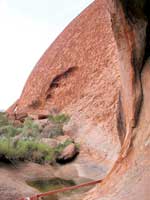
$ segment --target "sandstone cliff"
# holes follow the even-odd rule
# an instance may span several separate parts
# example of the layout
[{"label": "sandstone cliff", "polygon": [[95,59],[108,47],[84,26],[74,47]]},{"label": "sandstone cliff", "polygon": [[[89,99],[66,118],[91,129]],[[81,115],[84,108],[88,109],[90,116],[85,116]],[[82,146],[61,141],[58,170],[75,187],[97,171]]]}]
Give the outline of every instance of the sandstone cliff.
[{"label": "sandstone cliff", "polygon": [[[110,13],[105,11],[106,2],[96,1],[90,6],[68,26],[52,45],[47,50],[39,61],[28,79],[21,96],[17,103],[13,108],[15,113],[19,114],[20,113],[27,112],[32,115],[45,114],[53,110],[63,111],[67,113],[71,116],[70,126],[69,130],[81,138],[82,141],[88,145],[90,150],[95,150],[105,157],[109,157],[112,161],[116,159],[120,144],[118,137],[117,124],[117,112],[120,84],[119,63],[117,47],[112,29],[112,23],[110,19]],[[110,151],[113,147],[114,152]]]},{"label": "sandstone cliff", "polygon": [[147,157],[150,152],[149,115],[149,96],[150,84],[149,80],[150,70],[150,63],[148,58],[150,53],[149,38],[149,16],[148,11],[149,5],[149,1],[131,0],[97,0],[78,16],[60,35],[54,43],[50,46],[36,65],[27,82],[20,98],[7,112],[17,115],[23,112],[34,115],[44,114],[54,110],[63,111],[71,115],[71,120],[67,130],[71,131],[96,158],[100,160],[104,160],[111,163],[112,168],[100,186],[98,185],[85,199],[95,200],[102,199],[121,200],[125,199],[132,200],[149,200],[150,193],[148,186],[150,182],[150,162]]}]

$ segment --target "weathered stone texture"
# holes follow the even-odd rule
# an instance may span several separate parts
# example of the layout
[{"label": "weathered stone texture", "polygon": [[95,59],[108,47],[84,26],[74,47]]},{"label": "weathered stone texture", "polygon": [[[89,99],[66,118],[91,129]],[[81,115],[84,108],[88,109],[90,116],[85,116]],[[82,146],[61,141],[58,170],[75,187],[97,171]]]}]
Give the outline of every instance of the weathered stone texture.
[{"label": "weathered stone texture", "polygon": [[[52,45],[48,48],[35,67],[27,81],[21,96],[14,106],[9,109],[8,112],[17,116],[20,113],[26,113],[30,116],[42,115],[46,116],[50,112],[59,111],[68,113],[71,117],[69,124],[65,127],[67,131],[72,133],[89,152],[93,157],[102,162],[109,163],[109,167],[110,172],[102,182],[101,187],[97,186],[97,188],[87,195],[86,200],[142,200],[149,200],[150,193],[148,188],[150,169],[150,163],[148,159],[149,147],[149,114],[147,110],[149,107],[149,82],[148,78],[149,70],[149,64],[143,65],[150,54],[147,50],[150,50],[149,43],[148,32],[149,24],[147,12],[143,7],[147,1],[142,4],[137,0],[132,1],[106,0],[96,0],[75,19],[60,35]],[[120,147],[120,140],[122,145],[118,160],[117,158]],[[133,9],[135,5],[139,6],[137,10]],[[142,78],[141,82],[141,72],[143,68]]]},{"label": "weathered stone texture", "polygon": [[[117,108],[120,85],[120,80],[118,54],[117,47],[112,28],[111,15],[109,11],[109,4],[105,1],[96,1],[82,13],[70,24],[47,50],[39,61],[28,79],[21,96],[17,104],[15,111],[16,113],[25,112],[29,114],[46,114],[54,109],[60,111],[64,111],[71,115],[74,122],[78,128],[79,136],[83,135],[87,136],[82,138],[86,144],[90,146],[90,149],[94,148],[95,142],[98,143],[96,139],[89,140],[87,135],[98,134],[99,131],[100,138],[104,138],[103,143],[105,154],[109,154],[107,149],[113,148],[116,153],[114,153],[114,159],[111,155],[113,161],[115,159],[120,145],[119,143],[117,129]],[[97,150],[101,151],[103,148],[97,144]]]}]

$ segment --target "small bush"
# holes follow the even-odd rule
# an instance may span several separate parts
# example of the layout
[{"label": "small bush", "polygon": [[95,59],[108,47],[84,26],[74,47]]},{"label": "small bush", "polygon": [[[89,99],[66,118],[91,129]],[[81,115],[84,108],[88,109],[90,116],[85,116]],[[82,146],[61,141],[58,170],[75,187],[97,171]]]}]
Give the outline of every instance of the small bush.
[{"label": "small bush", "polygon": [[8,120],[7,115],[4,113],[0,112],[0,136],[11,137],[12,137],[19,134],[20,133],[20,129],[18,127],[14,127],[12,122]]},{"label": "small bush", "polygon": [[12,125],[6,125],[8,126],[1,127],[0,130],[1,134],[0,135],[2,136],[9,137],[13,137],[19,134],[20,132],[21,134],[21,132],[20,128],[17,128]]},{"label": "small bush", "polygon": [[63,135],[64,134],[63,129],[64,124],[69,123],[67,122],[71,119],[70,118],[68,115],[62,114],[58,114],[60,115],[49,115],[48,119],[52,122],[50,123],[53,123],[53,125],[50,131],[50,136],[55,137],[61,135]]},{"label": "small bush", "polygon": [[48,145],[33,141],[25,140],[19,140],[17,144],[14,146],[12,139],[4,138],[2,139],[0,139],[0,157],[2,157],[11,161],[11,160],[22,161],[31,161],[36,162],[42,164],[46,163],[50,163],[53,161],[54,157],[54,150],[48,146]]},{"label": "small bush", "polygon": [[54,149],[50,148],[48,145],[38,142],[40,138],[40,130],[38,124],[37,124],[30,118],[26,118],[23,125],[20,127],[16,127],[8,120],[6,115],[4,113],[0,113],[0,158],[4,158],[7,160],[13,160],[20,161],[18,160],[25,161],[31,161],[39,163],[49,163],[53,161],[54,157]]},{"label": "small bush", "polygon": [[63,127],[59,125],[53,125],[49,130],[47,136],[49,138],[53,138],[58,136],[63,135]]},{"label": "small bush", "polygon": [[[0,159],[3,159],[11,161],[30,161],[42,164],[47,163],[53,163],[57,156],[59,154],[63,151],[65,147],[66,147],[74,141],[70,140],[67,140],[63,143],[54,148],[52,148],[46,144],[40,142],[40,129],[38,125],[30,118],[26,118],[24,122],[21,126],[17,127],[14,126],[12,122],[8,120],[6,114],[4,113],[0,113]],[[63,133],[63,125],[69,121],[69,117],[67,115],[61,114],[62,115],[49,116],[49,120],[53,123],[52,129],[49,131],[53,131],[52,132],[51,136],[55,136],[62,135]]]},{"label": "small bush", "polygon": [[2,127],[10,124],[10,123],[7,117],[6,113],[2,112],[0,112],[0,127]]},{"label": "small bush", "polygon": [[63,124],[67,123],[70,119],[71,118],[67,115],[63,114],[58,114],[60,115],[49,115],[48,119],[53,123],[56,124]]},{"label": "small bush", "polygon": [[40,129],[38,125],[39,124],[37,124],[30,118],[26,118],[23,125],[22,130],[22,132],[21,130],[23,136],[26,137],[34,138],[34,139],[40,136]]}]

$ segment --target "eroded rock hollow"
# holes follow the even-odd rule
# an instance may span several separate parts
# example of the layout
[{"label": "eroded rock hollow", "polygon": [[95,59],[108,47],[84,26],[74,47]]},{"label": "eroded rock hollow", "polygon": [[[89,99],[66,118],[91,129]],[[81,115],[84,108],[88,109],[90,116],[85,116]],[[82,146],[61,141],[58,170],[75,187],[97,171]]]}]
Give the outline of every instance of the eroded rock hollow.
[{"label": "eroded rock hollow", "polygon": [[150,163],[149,159],[150,147],[150,135],[149,128],[150,116],[149,111],[150,103],[149,99],[150,85],[150,63],[149,59],[150,53],[150,34],[149,13],[150,5],[149,0],[96,0],[86,9],[65,29],[51,46],[46,51],[34,68],[26,83],[20,98],[16,102],[13,106],[8,109],[8,114],[17,116],[22,113],[26,113],[36,118],[38,115],[47,114],[55,110],[68,113],[71,117],[67,130],[72,132],[89,152],[100,162],[105,160],[109,166],[109,170],[101,185],[99,185],[87,195],[86,200],[125,200],[150,200],[150,194],[149,188],[150,180]]}]

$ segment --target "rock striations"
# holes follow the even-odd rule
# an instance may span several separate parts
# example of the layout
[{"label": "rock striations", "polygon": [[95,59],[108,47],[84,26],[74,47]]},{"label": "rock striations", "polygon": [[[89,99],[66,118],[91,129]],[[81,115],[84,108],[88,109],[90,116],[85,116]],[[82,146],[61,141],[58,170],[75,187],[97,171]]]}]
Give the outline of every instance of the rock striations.
[{"label": "rock striations", "polygon": [[149,40],[150,36],[148,7],[150,9],[148,0],[96,0],[74,20],[70,24],[47,50],[36,65],[28,79],[20,98],[13,106],[8,109],[8,114],[18,116],[22,113],[26,113],[33,116],[46,115],[51,112],[56,111],[66,112],[71,116],[71,120],[65,130],[72,132],[89,152],[94,157],[100,162],[107,162],[109,166],[110,171],[100,186],[99,185],[87,195],[86,200],[149,200],[150,194],[149,188],[150,178],[150,161],[147,159],[150,152],[150,136],[149,129],[150,115],[148,111],[150,106],[149,100],[150,84],[149,78],[150,74],[150,62],[148,58],[150,53],[150,45]]}]

